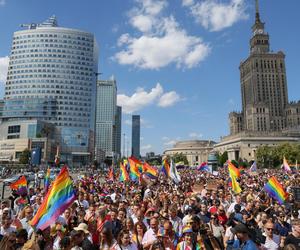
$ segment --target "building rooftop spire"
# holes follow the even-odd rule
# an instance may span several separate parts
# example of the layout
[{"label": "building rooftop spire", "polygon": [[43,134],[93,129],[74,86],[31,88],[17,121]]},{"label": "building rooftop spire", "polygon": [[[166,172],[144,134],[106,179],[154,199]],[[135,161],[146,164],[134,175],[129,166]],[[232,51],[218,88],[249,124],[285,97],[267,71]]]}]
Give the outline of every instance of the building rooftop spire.
[{"label": "building rooftop spire", "polygon": [[255,21],[258,22],[262,22],[260,21],[259,8],[259,2],[260,1],[256,0],[256,16]]}]

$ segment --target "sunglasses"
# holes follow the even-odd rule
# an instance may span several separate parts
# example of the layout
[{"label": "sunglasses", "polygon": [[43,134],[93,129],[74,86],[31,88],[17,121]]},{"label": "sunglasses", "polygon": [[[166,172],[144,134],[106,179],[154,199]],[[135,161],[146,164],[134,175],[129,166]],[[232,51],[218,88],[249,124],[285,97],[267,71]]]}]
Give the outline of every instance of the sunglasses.
[{"label": "sunglasses", "polygon": [[266,230],[271,231],[275,230],[272,228],[266,228]]}]

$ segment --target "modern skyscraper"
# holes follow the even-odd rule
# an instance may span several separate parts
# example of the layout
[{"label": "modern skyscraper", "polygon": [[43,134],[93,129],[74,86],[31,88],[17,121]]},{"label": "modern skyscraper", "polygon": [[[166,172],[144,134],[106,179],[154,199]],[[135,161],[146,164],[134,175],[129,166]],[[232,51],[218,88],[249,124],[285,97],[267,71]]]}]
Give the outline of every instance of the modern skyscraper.
[{"label": "modern skyscraper", "polygon": [[132,115],[132,156],[139,158],[140,156],[140,115]]},{"label": "modern skyscraper", "polygon": [[117,106],[116,114],[115,131],[115,150],[114,150],[118,156],[119,157],[121,157],[121,133],[122,119],[122,108],[121,106]]},{"label": "modern skyscraper", "polygon": [[121,107],[117,107],[116,104],[117,90],[116,81],[113,76],[110,80],[97,80],[97,91],[96,114],[96,149],[104,151],[106,156],[107,157],[116,159],[116,158],[120,157],[120,150],[121,144],[120,140],[121,136]]},{"label": "modern skyscraper", "polygon": [[59,137],[62,161],[75,162],[87,161],[89,157],[89,139],[91,130],[94,130],[95,97],[96,89],[96,75],[98,64],[98,50],[96,41],[93,34],[79,30],[59,27],[54,16],[45,22],[38,24],[21,25],[29,29],[14,32],[6,84],[5,90],[3,120],[22,119],[38,119],[50,122],[56,125]]}]

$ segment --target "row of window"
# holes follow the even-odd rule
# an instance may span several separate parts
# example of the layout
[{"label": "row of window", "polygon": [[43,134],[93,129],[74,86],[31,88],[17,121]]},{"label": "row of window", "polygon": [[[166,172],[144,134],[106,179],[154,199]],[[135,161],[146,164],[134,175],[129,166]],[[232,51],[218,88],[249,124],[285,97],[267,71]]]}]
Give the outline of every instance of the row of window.
[{"label": "row of window", "polygon": [[61,64],[36,64],[28,63],[30,64],[22,65],[11,66],[10,65],[9,70],[13,70],[31,68],[60,68],[64,69],[64,68],[68,69],[72,69],[84,71],[93,71],[92,67],[77,66],[63,63]]},{"label": "row of window", "polygon": [[85,61],[93,61],[93,59],[92,57],[76,56],[68,54],[53,54],[49,53],[45,54],[33,54],[28,53],[24,54],[16,55],[11,55],[10,58],[10,60],[14,60],[24,58],[34,58],[38,57],[45,58],[67,58],[80,60]]},{"label": "row of window", "polygon": [[[58,48],[65,48],[78,50],[91,51],[92,49],[93,44],[84,44],[84,46],[73,45],[69,44],[70,45],[65,44],[64,45],[60,39],[58,42],[59,43],[51,44],[52,45],[51,47]],[[25,43],[29,43],[30,44],[18,45],[14,45],[18,43],[13,43],[13,45],[12,49],[15,50],[19,49],[36,48],[50,47],[50,46],[50,44],[40,43],[31,43],[27,40],[23,42]]]},{"label": "row of window", "polygon": [[[76,81],[70,80],[72,81],[67,80],[57,79],[43,79],[36,78],[32,79],[24,79],[7,81],[7,84],[12,84],[31,83],[45,83],[48,85],[52,83],[63,85],[63,88],[68,89],[68,88],[73,89],[81,89],[81,86],[80,88],[77,86],[75,85],[83,86],[87,86],[91,84],[91,82],[83,81]],[[58,86],[57,84],[56,86]]]},{"label": "row of window", "polygon": [[[55,63],[70,64],[79,65],[94,66],[93,62],[91,63],[85,61],[77,60],[56,59],[44,58],[40,59],[38,58],[29,58],[31,59],[26,59],[10,60],[10,65],[21,64],[20,66],[22,66],[25,68],[29,66],[26,66],[31,64],[29,63],[33,63],[46,62]],[[13,59],[12,57],[11,59]]]},{"label": "row of window", "polygon": [[31,34],[17,35],[13,37],[13,40],[27,39],[29,38],[42,37],[65,38],[72,39],[78,41],[78,42],[83,41],[88,41],[93,42],[93,38],[91,37],[83,36],[73,35],[69,35],[58,33],[54,33],[50,34],[46,33],[38,33],[36,34],[35,33]]},{"label": "row of window", "polygon": [[12,75],[14,76],[9,75],[7,76],[7,80],[17,79],[28,78],[51,78],[68,79],[77,80],[88,81],[92,81],[92,79],[91,77],[81,76],[77,75],[77,76],[65,74],[66,75],[60,74],[34,74],[29,75],[23,74],[21,75]]},{"label": "row of window", "polygon": [[77,50],[52,49],[24,49],[20,50],[13,50],[11,51],[11,55],[27,54],[40,53],[56,53],[57,55],[57,57],[62,57],[62,53],[64,55],[77,55],[89,57],[92,57],[93,54],[89,52],[84,52]]}]

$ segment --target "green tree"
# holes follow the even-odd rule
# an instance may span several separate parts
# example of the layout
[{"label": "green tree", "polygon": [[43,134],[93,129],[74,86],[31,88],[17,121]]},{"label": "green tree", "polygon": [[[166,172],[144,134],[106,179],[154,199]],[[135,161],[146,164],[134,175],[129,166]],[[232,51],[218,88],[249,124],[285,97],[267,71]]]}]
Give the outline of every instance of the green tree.
[{"label": "green tree", "polygon": [[28,164],[29,162],[29,158],[30,160],[31,153],[29,149],[25,149],[21,154],[19,159],[19,163],[22,164]]},{"label": "green tree", "polygon": [[257,149],[256,154],[256,156],[258,164],[264,168],[275,168],[281,166],[284,157],[287,159],[290,164],[294,164],[296,161],[300,162],[300,144],[288,143],[284,143],[279,145],[271,147],[266,145],[265,146],[261,146]]},{"label": "green tree", "polygon": [[221,154],[218,154],[217,156],[219,165],[222,166],[223,166],[228,159],[228,152],[226,151]]},{"label": "green tree", "polygon": [[178,153],[174,154],[172,158],[174,162],[175,163],[182,162],[185,164],[183,165],[187,165],[189,164],[187,159],[186,155],[185,155],[182,153]]}]

